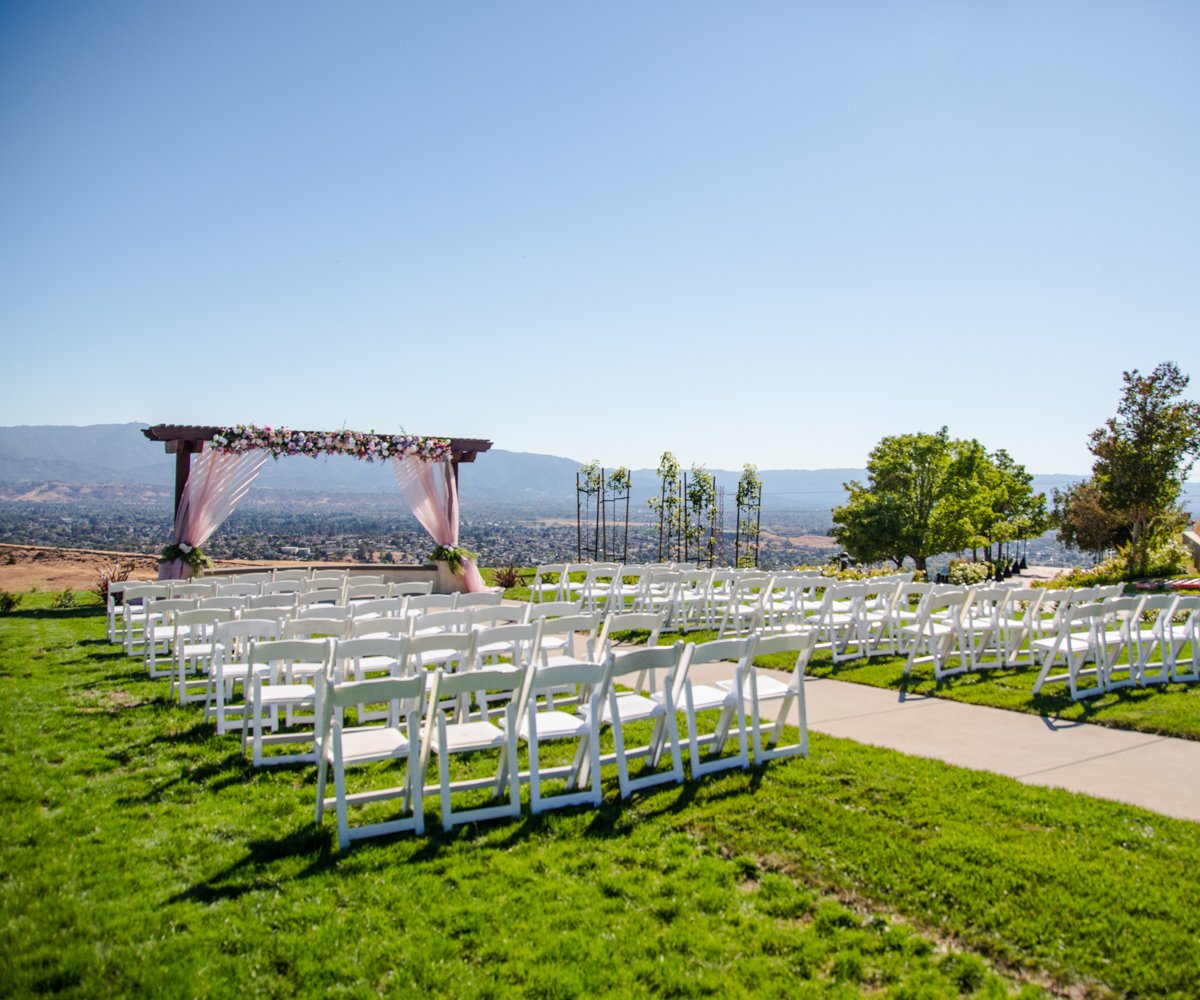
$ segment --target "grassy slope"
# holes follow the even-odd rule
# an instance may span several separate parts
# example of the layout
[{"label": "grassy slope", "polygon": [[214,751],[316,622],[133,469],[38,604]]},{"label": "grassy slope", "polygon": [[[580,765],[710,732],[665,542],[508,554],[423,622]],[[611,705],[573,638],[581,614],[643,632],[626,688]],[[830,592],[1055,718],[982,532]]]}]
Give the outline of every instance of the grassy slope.
[{"label": "grassy slope", "polygon": [[5,834],[0,844],[0,979],[14,995],[60,990],[89,998],[136,992],[293,995],[579,995],[584,994],[849,995],[878,990],[907,996],[1002,995],[1022,979],[1107,991],[1194,997],[1200,980],[1199,828],[1146,812],[817,736],[809,759],[707,779],[617,804],[610,779],[604,807],[440,833],[421,839],[402,837],[365,844],[340,857],[332,852],[332,826],[313,827],[311,768],[250,769],[233,738],[217,739],[196,708],[173,708],[134,662],[107,647],[96,613],[31,611],[0,618],[0,786]]}]

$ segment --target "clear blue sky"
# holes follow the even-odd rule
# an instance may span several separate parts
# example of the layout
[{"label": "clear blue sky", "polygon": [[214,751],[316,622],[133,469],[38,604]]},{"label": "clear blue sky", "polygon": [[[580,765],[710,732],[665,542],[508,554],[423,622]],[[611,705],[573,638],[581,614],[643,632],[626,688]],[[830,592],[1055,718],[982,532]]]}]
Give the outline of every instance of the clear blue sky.
[{"label": "clear blue sky", "polygon": [[577,3],[9,2],[0,5],[0,423],[249,422],[491,437],[498,447],[647,467],[664,449],[714,468],[859,466],[882,435],[939,428],[1007,450],[1036,473],[1088,471],[1087,433],[1116,410],[1123,370],[1173,359],[1200,384],[1200,3],[1180,2]]}]

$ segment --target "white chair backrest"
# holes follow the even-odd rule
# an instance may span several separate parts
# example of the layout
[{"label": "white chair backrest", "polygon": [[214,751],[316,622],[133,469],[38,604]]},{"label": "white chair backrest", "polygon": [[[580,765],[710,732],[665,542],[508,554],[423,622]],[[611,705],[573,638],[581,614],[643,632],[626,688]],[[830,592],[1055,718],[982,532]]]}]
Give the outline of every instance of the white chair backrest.
[{"label": "white chair backrest", "polygon": [[527,611],[527,606],[503,605],[474,607],[467,609],[469,628],[479,628],[503,624],[512,624],[524,622]]},{"label": "white chair backrest", "polygon": [[463,593],[458,595],[454,607],[457,609],[500,606],[503,599],[502,594],[498,592],[481,592],[479,593]]},{"label": "white chair backrest", "polygon": [[294,579],[285,579],[264,583],[262,590],[263,595],[295,595],[299,593],[302,588],[302,584],[300,580]]},{"label": "white chair backrest", "polygon": [[408,637],[411,633],[413,619],[403,616],[383,616],[377,617],[352,619],[350,623],[350,638],[371,637],[379,636]]},{"label": "white chair backrest", "polygon": [[457,632],[463,632],[469,629],[470,621],[469,610],[447,610],[426,613],[413,616],[412,634],[416,636],[424,634],[431,634]]},{"label": "white chair backrest", "polygon": [[260,595],[255,597],[246,598],[245,608],[249,609],[264,608],[286,608],[293,609],[297,607],[296,593],[279,592]]},{"label": "white chair backrest", "polygon": [[317,604],[342,605],[342,589],[319,588],[303,591],[299,594],[297,600],[298,606],[303,607]]},{"label": "white chair backrest", "polygon": [[413,636],[408,641],[406,652],[406,672],[424,673],[426,669],[426,659],[430,658],[444,670],[452,672],[469,670],[474,656],[475,644],[475,634],[468,632],[440,633],[422,636]]},{"label": "white chair backrest", "polygon": [[282,639],[343,638],[348,636],[349,630],[349,619],[294,618],[283,621],[282,626]]},{"label": "white chair backrest", "polygon": [[339,640],[334,646],[332,678],[336,681],[351,679],[363,680],[367,674],[385,672],[395,676],[403,676],[407,668],[407,637],[371,637]]},{"label": "white chair backrest", "polygon": [[408,581],[406,582],[398,582],[391,584],[391,596],[406,596],[429,595],[433,586],[431,582]]},{"label": "white chair backrest", "polygon": [[228,597],[233,596],[239,596],[243,597],[256,596],[261,593],[261,584],[252,582],[232,582],[220,584],[217,588],[216,596]]},{"label": "white chair backrest", "polygon": [[356,619],[371,617],[399,617],[403,615],[405,608],[405,597],[385,597],[377,599],[357,601],[349,605],[351,616]]},{"label": "white chair backrest", "polygon": [[348,606],[322,603],[298,607],[295,612],[295,618],[300,619],[315,618],[348,621],[352,616],[352,609]]},{"label": "white chair backrest", "polygon": [[263,619],[241,619],[216,624],[214,628],[213,640],[223,648],[226,661],[244,656],[251,642],[277,639],[281,632],[281,626],[279,622]]},{"label": "white chair backrest", "polygon": [[528,610],[527,617],[531,621],[578,615],[582,610],[580,602],[574,601],[549,601],[527,606]]},{"label": "white chair backrest", "polygon": [[455,605],[456,594],[443,595],[439,594],[414,595],[408,598],[405,612],[410,615],[443,610],[452,610]]}]

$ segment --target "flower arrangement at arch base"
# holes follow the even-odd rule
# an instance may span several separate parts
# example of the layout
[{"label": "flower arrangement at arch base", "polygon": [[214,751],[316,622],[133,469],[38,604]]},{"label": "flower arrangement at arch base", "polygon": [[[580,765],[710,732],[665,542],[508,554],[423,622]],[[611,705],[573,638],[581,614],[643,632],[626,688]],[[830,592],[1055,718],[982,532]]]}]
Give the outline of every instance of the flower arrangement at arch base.
[{"label": "flower arrangement at arch base", "polygon": [[459,546],[443,546],[439,545],[432,550],[428,558],[435,562],[445,562],[454,575],[459,576],[463,574],[464,570],[463,564],[465,560],[477,561],[478,554]]},{"label": "flower arrangement at arch base", "polygon": [[198,576],[203,570],[212,566],[212,560],[198,547],[191,546],[186,543],[174,543],[163,548],[158,560],[160,564],[166,564],[177,561],[189,566],[190,576]]}]

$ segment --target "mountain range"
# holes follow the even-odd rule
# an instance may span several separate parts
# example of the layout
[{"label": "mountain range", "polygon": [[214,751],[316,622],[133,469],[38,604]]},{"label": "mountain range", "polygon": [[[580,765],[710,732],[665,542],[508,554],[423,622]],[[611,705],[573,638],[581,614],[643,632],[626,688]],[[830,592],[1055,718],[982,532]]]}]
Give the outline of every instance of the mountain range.
[{"label": "mountain range", "polygon": [[[130,423],[81,426],[0,426],[0,483],[143,484],[169,488],[173,485],[174,463],[161,444],[149,441],[141,432],[145,424]],[[531,508],[557,509],[574,507],[576,473],[582,463],[575,459],[494,448],[460,468],[460,487],[464,505],[484,504]],[[296,458],[268,463],[256,483],[256,487],[317,493],[363,493],[395,491],[396,485],[389,467],[340,457]],[[844,500],[844,482],[866,479],[862,468],[761,470],[765,507],[775,511],[824,513]],[[639,509],[660,490],[654,469],[633,470],[631,505]],[[726,505],[731,509],[740,471],[712,470],[727,494]],[[1081,478],[1070,475],[1035,475],[1035,487],[1045,492]],[[1200,484],[1188,484],[1185,496],[1192,511],[1200,510]]]}]

